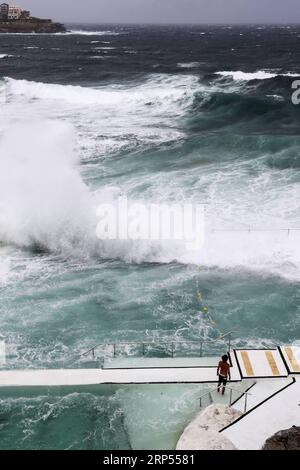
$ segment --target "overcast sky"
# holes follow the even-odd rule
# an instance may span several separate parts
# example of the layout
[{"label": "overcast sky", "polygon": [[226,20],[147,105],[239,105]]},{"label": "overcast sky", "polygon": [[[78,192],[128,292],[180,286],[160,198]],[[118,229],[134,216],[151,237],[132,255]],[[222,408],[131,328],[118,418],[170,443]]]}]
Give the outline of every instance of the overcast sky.
[{"label": "overcast sky", "polygon": [[112,22],[135,23],[251,23],[277,23],[300,22],[300,0],[82,0],[21,0],[13,1],[8,3],[17,3],[25,8],[30,9],[33,15],[52,18],[66,22]]}]

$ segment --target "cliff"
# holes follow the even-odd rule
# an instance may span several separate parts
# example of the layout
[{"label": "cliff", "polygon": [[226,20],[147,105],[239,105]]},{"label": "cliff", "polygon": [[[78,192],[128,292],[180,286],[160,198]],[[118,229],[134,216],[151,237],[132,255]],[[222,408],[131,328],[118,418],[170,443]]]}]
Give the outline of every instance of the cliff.
[{"label": "cliff", "polygon": [[10,21],[6,22],[0,21],[0,33],[53,33],[66,32],[66,29],[64,25],[60,23],[56,23],[51,20],[45,20],[37,18],[32,18],[28,20],[22,20]]}]

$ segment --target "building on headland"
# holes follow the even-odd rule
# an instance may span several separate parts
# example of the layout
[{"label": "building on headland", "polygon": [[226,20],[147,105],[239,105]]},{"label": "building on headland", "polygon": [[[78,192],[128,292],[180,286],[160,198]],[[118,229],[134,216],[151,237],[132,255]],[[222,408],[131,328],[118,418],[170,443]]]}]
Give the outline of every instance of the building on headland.
[{"label": "building on headland", "polygon": [[31,14],[30,11],[26,10],[22,10],[21,16],[20,19],[29,19],[31,18]]},{"label": "building on headland", "polygon": [[13,6],[9,6],[8,16],[8,20],[18,20],[20,19],[22,15],[23,9],[19,6],[11,5]]},{"label": "building on headland", "polygon": [[19,20],[30,19],[30,13],[28,10],[24,10],[22,7],[14,5],[10,5],[6,3],[4,3],[0,5],[0,21],[14,21]]},{"label": "building on headland", "polygon": [[66,28],[62,23],[54,22],[50,19],[42,19],[31,15],[30,11],[24,9],[20,6],[8,4],[7,2],[0,4],[0,34],[6,33],[10,33],[14,34],[19,33],[59,33],[66,32]]},{"label": "building on headland", "polygon": [[0,6],[0,20],[2,21],[6,21],[8,20],[9,6],[7,3],[2,3]]}]

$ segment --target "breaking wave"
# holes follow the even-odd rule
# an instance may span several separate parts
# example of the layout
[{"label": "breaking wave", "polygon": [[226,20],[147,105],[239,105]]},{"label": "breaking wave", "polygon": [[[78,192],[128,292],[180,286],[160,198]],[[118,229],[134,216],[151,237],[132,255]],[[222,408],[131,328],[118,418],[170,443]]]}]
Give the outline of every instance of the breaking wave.
[{"label": "breaking wave", "polygon": [[[96,206],[101,202],[114,202],[120,194],[120,188],[105,187],[93,193],[82,180],[74,148],[74,131],[69,125],[55,121],[26,124],[22,123],[13,125],[4,134],[0,142],[0,240],[5,243],[35,249],[41,249],[65,256],[87,258],[91,257],[120,258],[128,262],[170,262],[174,260],[183,263],[199,264],[201,266],[218,266],[224,268],[241,267],[268,271],[294,278],[299,270],[299,247],[297,235],[293,234],[288,238],[286,234],[241,234],[220,233],[208,234],[203,250],[198,253],[190,253],[183,242],[120,241],[122,240],[101,241],[96,238]],[[220,215],[219,224],[225,224]],[[144,200],[144,204],[150,204],[150,200]],[[13,138],[18,134],[18,139]]]},{"label": "breaking wave", "polygon": [[77,30],[70,30],[72,31],[68,31],[65,33],[56,33],[58,34],[71,35],[75,35],[94,36],[117,36],[121,34],[123,34],[122,33],[109,30],[105,31],[95,31]]},{"label": "breaking wave", "polygon": [[[21,123],[13,125],[5,133],[0,142],[0,241],[7,243],[11,243],[24,247],[33,247],[37,246],[50,251],[70,252],[78,244],[84,242],[92,212],[91,197],[78,172],[72,146],[73,138],[73,130],[67,125],[56,122],[30,123]],[[16,132],[19,139],[14,138]]]},{"label": "breaking wave", "polygon": [[238,81],[264,80],[266,80],[281,76],[286,77],[300,77],[300,73],[290,73],[292,72],[284,73],[274,73],[266,71],[261,70],[261,71],[246,73],[248,72],[238,71],[224,71],[216,72],[217,75],[220,75],[226,77],[232,77],[233,80]]},{"label": "breaking wave", "polygon": [[6,86],[6,91],[8,94],[24,96],[28,99],[55,100],[60,100],[74,104],[87,105],[108,105],[112,107],[117,105],[123,107],[129,104],[145,106],[149,108],[159,105],[165,109],[173,103],[181,105],[185,103],[188,105],[192,102],[194,92],[200,88],[198,78],[193,76],[176,76],[168,77],[162,76],[151,77],[146,82],[134,87],[126,86],[117,86],[90,88],[80,86],[66,85],[48,84],[24,80],[16,80],[9,78],[5,78]]},{"label": "breaking wave", "polygon": [[[83,180],[77,159],[78,149],[74,152],[75,140],[73,128],[57,120],[37,122],[42,105],[49,109],[49,101],[54,102],[59,116],[67,111],[75,116],[81,133],[93,133],[98,150],[100,144],[97,129],[105,130],[106,121],[110,122],[108,134],[103,137],[103,156],[107,154],[110,146],[120,145],[120,135],[123,131],[125,146],[132,142],[133,138],[152,142],[170,141],[174,132],[184,139],[185,129],[181,134],[174,128],[174,118],[191,116],[196,112],[197,120],[216,120],[216,112],[228,110],[241,118],[241,105],[249,110],[249,101],[255,98],[220,92],[202,85],[197,77],[190,75],[167,76],[159,75],[137,85],[113,85],[90,88],[78,86],[47,84],[6,78],[1,87],[7,97],[7,107],[13,106],[21,98],[20,107],[11,109],[16,113],[24,109],[24,104],[33,100],[37,107],[36,121],[29,124],[22,123],[11,125],[4,120],[0,126],[3,136],[0,142],[0,201],[0,240],[25,247],[37,247],[66,256],[120,258],[130,262],[154,261],[163,263],[175,260],[184,263],[195,263],[201,266],[238,267],[267,271],[297,279],[300,264],[297,234],[293,233],[288,239],[284,233],[273,234],[208,232],[204,248],[198,255],[188,253],[184,244],[156,243],[148,241],[122,241],[100,242],[95,235],[97,221],[95,213],[98,202],[114,201],[123,191],[121,184],[113,188],[105,183],[94,193]],[[220,142],[219,170],[210,174],[202,173],[201,165],[194,168],[182,160],[180,153],[166,154],[169,162],[183,165],[184,173],[174,171],[170,185],[170,175],[163,173],[157,174],[162,153],[157,156],[150,154],[131,175],[127,187],[136,196],[139,186],[150,187],[149,191],[142,191],[143,202],[148,205],[152,200],[168,202],[189,200],[189,183],[196,177],[199,183],[199,201],[206,199],[211,205],[207,211],[208,223],[213,219],[214,227],[228,228],[227,216],[215,209],[223,204],[232,216],[230,228],[236,228],[236,220],[243,220],[243,225],[260,228],[266,225],[266,214],[272,214],[268,221],[270,227],[290,228],[295,220],[296,207],[292,207],[289,201],[298,199],[287,194],[287,174],[281,179],[271,172],[283,166],[288,171],[297,165],[298,160],[292,148],[286,153],[280,143],[275,153],[265,142],[263,150],[266,154],[260,161],[260,177],[253,176],[252,190],[246,193],[235,187],[238,200],[233,197],[231,188],[243,182],[249,186],[249,176],[245,170],[245,161],[237,161],[232,172],[230,160],[222,160],[226,150],[223,138]],[[208,149],[196,141],[195,151],[201,157]],[[294,194],[298,189],[290,180],[289,194]],[[216,156],[211,150],[208,154],[212,164]],[[215,181],[223,175],[216,192]],[[88,116],[88,128],[82,127]],[[278,206],[284,211],[278,217]],[[118,128],[118,140],[113,136]],[[215,135],[214,150],[218,139]],[[245,145],[249,149],[249,138]]]}]

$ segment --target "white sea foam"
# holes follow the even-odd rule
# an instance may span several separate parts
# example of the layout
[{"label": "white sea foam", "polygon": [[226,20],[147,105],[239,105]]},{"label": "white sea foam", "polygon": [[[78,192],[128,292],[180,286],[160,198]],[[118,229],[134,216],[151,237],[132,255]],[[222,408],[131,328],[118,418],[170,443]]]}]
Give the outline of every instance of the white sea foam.
[{"label": "white sea foam", "polygon": [[[0,142],[0,202],[0,241],[26,247],[36,244],[52,251],[58,251],[67,253],[76,246],[76,239],[79,244],[83,242],[87,233],[92,209],[90,194],[83,182],[76,168],[76,163],[72,147],[73,136],[71,127],[62,123],[53,122],[36,123],[29,124],[22,123],[14,125],[6,131]],[[19,137],[15,139],[16,131]]]},{"label": "white sea foam", "polygon": [[189,63],[179,63],[176,65],[180,68],[185,68],[189,69],[196,68],[199,66],[199,62],[191,62]]},{"label": "white sea foam", "polygon": [[[140,241],[113,241],[101,242],[95,238],[95,230],[97,219],[95,215],[96,202],[114,202],[120,193],[120,189],[105,187],[93,195],[82,181],[72,149],[72,133],[69,127],[58,122],[14,126],[1,142],[0,181],[0,239],[5,242],[27,247],[37,245],[68,257],[84,257],[99,256],[105,258],[121,258],[128,262],[142,262],[147,261],[167,263],[173,260],[183,263],[227,269],[246,269],[275,274],[293,280],[299,280],[300,253],[299,234],[295,233],[256,233],[208,232],[203,250],[198,253],[188,253],[184,243]],[[12,141],[11,137],[17,133],[21,139]],[[225,223],[221,216],[217,215],[220,224]],[[143,203],[148,204],[149,200],[145,199]],[[229,196],[223,193],[223,198]]]},{"label": "white sea foam", "polygon": [[[113,148],[117,149],[134,144],[140,139],[144,144],[150,142],[177,139],[180,135],[178,131],[161,128],[157,124],[174,118],[176,114],[182,113],[182,105],[194,96],[188,90],[197,86],[197,79],[188,77],[177,77],[159,76],[135,87],[115,86],[96,88],[89,88],[46,84],[8,79],[0,87],[0,96],[4,97],[5,104],[0,120],[0,134],[4,135],[1,142],[0,183],[0,200],[3,201],[0,224],[0,240],[22,246],[40,245],[52,251],[67,254],[71,252],[87,256],[95,252],[99,255],[120,256],[129,260],[134,258],[141,260],[154,250],[144,242],[139,251],[131,244],[114,243],[99,247],[95,236],[96,218],[88,216],[93,209],[93,197],[82,181],[72,157],[72,138],[70,130],[57,121],[49,123],[43,119],[53,110],[53,117],[62,112],[69,114],[72,119],[78,120],[82,135],[79,142],[85,149],[94,146],[106,155]],[[24,120],[28,118],[40,120],[43,124],[20,125],[11,127],[8,117],[14,115],[22,115]],[[66,208],[61,210],[64,188],[66,192]],[[110,196],[110,189],[101,193],[101,201]],[[21,139],[11,139],[16,132]],[[97,136],[101,127],[102,137]],[[120,130],[115,138],[116,128]],[[8,173],[11,178],[3,178]],[[26,103],[31,105],[29,110]],[[143,118],[144,125],[140,125]]]},{"label": "white sea foam", "polygon": [[112,50],[117,48],[115,47],[103,46],[99,47],[101,46],[97,47],[95,47],[94,50]]},{"label": "white sea foam", "polygon": [[100,56],[102,55],[97,56],[93,55],[95,56],[89,56],[90,59],[107,59],[111,57],[112,56],[106,56],[108,55],[104,56]]},{"label": "white sea foam", "polygon": [[0,59],[8,58],[13,57],[13,55],[7,54],[0,54]]},{"label": "white sea foam", "polygon": [[292,73],[289,72],[285,73],[275,73],[261,70],[261,71],[254,72],[252,73],[248,73],[240,71],[224,71],[216,72],[217,75],[221,75],[227,77],[231,77],[236,81],[241,81],[262,80],[271,79],[276,77],[278,76],[295,77],[299,77],[300,75],[300,74]]},{"label": "white sea foam", "polygon": [[102,31],[95,31],[77,30],[73,30],[63,33],[55,33],[57,34],[72,35],[76,35],[95,36],[117,36],[121,34],[120,32],[110,31],[112,30]]},{"label": "white sea foam", "polygon": [[[148,81],[132,87],[115,85],[93,88],[57,85],[7,79],[1,86],[8,98],[0,116],[0,134],[5,135],[1,143],[0,184],[1,218],[0,239],[23,246],[36,243],[69,256],[101,256],[109,258],[121,258],[127,261],[144,261],[169,262],[175,259],[180,262],[227,269],[252,269],[282,276],[291,279],[299,279],[300,268],[299,232],[287,233],[208,232],[203,252],[191,254],[187,252],[184,244],[115,241],[110,243],[101,243],[95,239],[95,224],[94,205],[100,201],[114,200],[119,194],[144,184],[143,199],[144,204],[161,201],[189,200],[189,187],[193,185],[196,203],[204,199],[208,202],[207,221],[213,228],[266,227],[279,228],[296,226],[298,184],[289,182],[289,170],[280,178],[278,172],[261,170],[259,175],[248,176],[244,163],[228,166],[219,164],[217,172],[199,171],[196,176],[194,168],[172,173],[171,180],[168,173],[149,172],[132,174],[115,189],[104,187],[93,195],[82,181],[72,150],[72,132],[59,122],[28,125],[10,129],[9,116],[15,115],[43,120],[45,116],[68,119],[78,127],[77,150],[82,158],[108,158],[109,153],[142,142],[143,148],[149,143],[177,140],[183,136],[173,127],[176,116],[183,116],[201,87],[196,77],[182,75],[170,76],[150,76]],[[62,208],[60,201],[66,199],[66,208]],[[21,137],[16,140],[11,137],[16,134]],[[100,176],[103,170],[100,164],[98,168]],[[87,172],[88,164],[82,170]],[[245,191],[246,186],[252,189]]]},{"label": "white sea foam", "polygon": [[[96,226],[98,222],[96,215],[96,202],[114,202],[117,190],[107,188],[93,195],[82,180],[73,148],[74,144],[72,128],[66,123],[45,121],[39,122],[13,124],[5,133],[0,142],[0,240],[5,244],[14,244],[21,247],[39,247],[64,256],[86,258],[94,256],[123,258],[128,261],[142,261],[153,256],[153,245],[149,242],[119,241],[101,242],[96,238]],[[160,252],[159,245],[154,251]],[[19,139],[13,138],[17,134]],[[167,243],[161,245],[166,247]]]},{"label": "white sea foam", "polygon": [[52,33],[37,33],[33,32],[29,33],[0,33],[0,37],[2,35],[8,35],[24,36],[22,35],[31,36],[59,36],[74,35],[95,36],[118,36],[122,34],[127,34],[124,32],[118,32],[107,30],[109,31],[97,31],[77,30],[69,30],[71,31]]},{"label": "white sea foam", "polygon": [[11,268],[11,260],[7,253],[7,249],[5,246],[4,248],[0,246],[0,286],[7,283],[7,282]]},{"label": "white sea foam", "polygon": [[[91,192],[82,180],[73,150],[73,131],[69,126],[60,122],[46,122],[12,125],[0,142],[0,240],[6,243],[13,243],[21,247],[40,246],[50,251],[64,256],[86,258],[97,256],[105,258],[121,258],[128,262],[138,262],[151,261],[165,263],[175,260],[179,262],[226,269],[250,269],[261,272],[272,273],[293,280],[299,280],[300,253],[299,233],[256,233],[208,232],[203,250],[197,253],[187,253],[185,243],[138,241],[123,241],[119,240],[103,242],[97,240],[95,230],[97,222],[95,207],[100,202],[114,202],[120,194],[120,188],[104,187],[95,193]],[[260,218],[251,207],[253,197],[254,208],[261,197],[253,192],[250,197],[240,201],[244,205],[244,217],[259,222]],[[215,206],[208,210],[208,223],[213,213],[222,228],[226,227],[224,215],[218,214]],[[223,189],[222,196],[224,205],[230,200],[230,194]],[[288,199],[293,200],[293,192],[290,186]],[[152,201],[145,197],[142,202],[147,205]],[[286,200],[280,200],[279,205],[284,207]],[[166,200],[167,191],[160,186]],[[166,181],[160,181],[167,188]],[[19,139],[12,138],[17,134]],[[213,198],[218,199],[216,192]],[[278,200],[274,199],[278,208]]]},{"label": "white sea foam", "polygon": [[[129,112],[128,106],[133,106],[132,111],[136,111],[136,107],[147,106],[147,112],[151,112],[151,108],[155,107],[157,112],[157,107],[162,110],[172,112],[177,108],[178,113],[184,104],[188,105],[192,103],[194,91],[199,90],[198,78],[193,76],[177,76],[169,77],[161,75],[151,78],[146,82],[131,88],[124,86],[116,86],[92,88],[77,86],[65,85],[47,84],[24,80],[6,79],[7,88],[6,90],[9,95],[22,96],[32,99],[63,101],[69,103],[88,106],[90,105],[113,106],[118,105],[118,111],[122,108],[126,107]],[[173,103],[173,109],[169,108]]]},{"label": "white sea foam", "polygon": [[183,115],[185,111],[193,101],[194,93],[201,88],[197,77],[181,75],[173,77],[155,74],[146,81],[136,85],[112,85],[92,88],[76,86],[68,86],[40,83],[21,80],[8,79],[0,84],[0,100],[6,102],[6,106],[2,108],[2,112],[0,116],[0,132],[2,122],[4,127],[11,115],[20,116],[27,120],[36,115],[37,119],[50,117],[56,119],[61,119],[62,114],[77,127],[80,135],[78,145],[81,149],[81,158],[93,159],[95,156],[105,158],[124,148],[135,148],[140,145],[147,146],[156,143],[170,142],[182,138],[183,132],[174,127],[175,119]]}]

